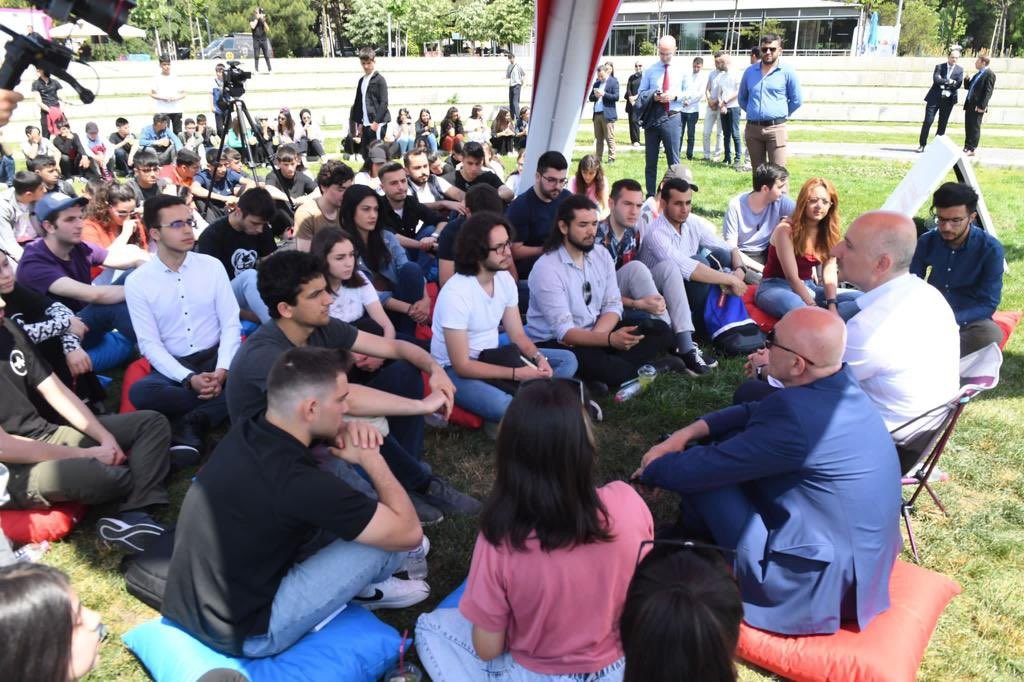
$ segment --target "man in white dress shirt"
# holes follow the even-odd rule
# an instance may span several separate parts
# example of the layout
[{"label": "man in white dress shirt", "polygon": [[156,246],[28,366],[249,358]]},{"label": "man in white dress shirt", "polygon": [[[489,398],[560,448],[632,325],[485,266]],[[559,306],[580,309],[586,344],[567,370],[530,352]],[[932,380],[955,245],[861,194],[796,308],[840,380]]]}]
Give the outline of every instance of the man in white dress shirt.
[{"label": "man in white dress shirt", "polygon": [[854,284],[865,293],[856,302],[862,310],[847,322],[848,339],[844,358],[863,389],[876,405],[890,431],[951,398],[959,391],[959,331],[951,308],[940,292],[908,272],[917,243],[915,226],[908,217],[894,212],[872,211],[862,215],[853,222],[842,241],[834,247],[833,254],[837,259],[841,278]]},{"label": "man in white dress shirt", "polygon": [[151,239],[157,246],[156,257],[134,272],[125,285],[126,302],[139,340],[140,351],[152,366],[154,372],[132,385],[129,398],[138,409],[154,409],[176,421],[175,452],[183,465],[202,454],[206,430],[226,420],[227,410],[224,388],[230,364],[240,344],[239,307],[223,266],[215,257],[193,252],[195,223],[190,209],[176,196],[161,195],[146,202],[143,219]]}]

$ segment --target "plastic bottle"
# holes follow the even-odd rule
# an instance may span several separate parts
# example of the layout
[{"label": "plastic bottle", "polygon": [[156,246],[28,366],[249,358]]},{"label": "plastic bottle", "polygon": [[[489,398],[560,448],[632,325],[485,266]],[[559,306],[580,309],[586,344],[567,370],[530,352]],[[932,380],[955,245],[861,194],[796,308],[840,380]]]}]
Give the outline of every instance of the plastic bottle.
[{"label": "plastic bottle", "polygon": [[617,391],[614,397],[614,401],[619,403],[624,402],[639,394],[643,391],[643,387],[638,380],[632,380],[622,385],[618,392]]},{"label": "plastic bottle", "polygon": [[46,540],[36,544],[28,544],[20,548],[14,552],[15,561],[22,563],[35,563],[49,550],[49,544]]},{"label": "plastic bottle", "polygon": [[421,543],[420,547],[408,553],[408,557],[405,562],[404,566],[410,580],[422,580],[426,578],[428,574],[427,557],[427,550],[425,545]]}]

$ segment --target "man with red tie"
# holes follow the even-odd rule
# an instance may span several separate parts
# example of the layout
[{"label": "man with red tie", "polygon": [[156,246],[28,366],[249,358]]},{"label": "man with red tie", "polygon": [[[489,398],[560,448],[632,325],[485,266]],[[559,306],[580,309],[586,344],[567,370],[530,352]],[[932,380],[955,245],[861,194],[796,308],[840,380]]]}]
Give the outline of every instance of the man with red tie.
[{"label": "man with red tie", "polygon": [[659,146],[664,148],[668,166],[678,163],[682,128],[681,117],[683,94],[688,87],[691,73],[685,64],[680,66],[671,62],[676,50],[676,40],[670,35],[665,35],[658,42],[659,60],[645,70],[640,85],[635,106],[640,112],[638,117],[645,129],[646,158],[645,175],[647,196],[654,196],[657,187]]}]

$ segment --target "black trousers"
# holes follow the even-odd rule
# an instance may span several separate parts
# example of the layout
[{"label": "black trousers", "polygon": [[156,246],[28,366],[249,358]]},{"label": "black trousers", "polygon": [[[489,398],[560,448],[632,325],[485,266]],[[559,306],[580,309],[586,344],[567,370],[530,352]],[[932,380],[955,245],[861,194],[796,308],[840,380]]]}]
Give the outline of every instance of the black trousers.
[{"label": "black trousers", "polygon": [[509,86],[509,97],[510,111],[513,121],[518,120],[520,104],[521,85]]},{"label": "black trousers", "polygon": [[[636,378],[638,368],[675,347],[675,340],[671,328],[661,320],[650,320],[648,332],[640,342],[627,351],[621,351],[608,347],[594,347],[584,346],[568,347],[554,340],[536,344],[540,347],[572,350],[579,363],[578,376],[585,381],[597,381],[605,384],[614,390],[624,382]],[[635,321],[620,321],[616,328],[635,325]]]},{"label": "black trousers", "polygon": [[972,151],[976,150],[980,140],[982,118],[984,114],[977,112],[973,106],[965,110],[965,149]]},{"label": "black trousers", "polygon": [[640,122],[635,109],[633,109],[628,113],[630,144],[640,144]]},{"label": "black trousers", "polygon": [[182,120],[183,114],[179,112],[180,113],[169,113],[167,114],[170,119],[172,129],[176,136],[180,136],[182,131]]},{"label": "black trousers", "polygon": [[926,103],[926,108],[925,117],[923,121],[919,141],[920,146],[926,146],[930,132],[930,129],[937,113],[938,115],[938,127],[936,133],[939,136],[944,135],[951,112],[955,103],[952,97],[945,98],[938,104]]},{"label": "black trousers", "polygon": [[253,39],[253,51],[255,71],[259,72],[259,58],[261,51],[265,60],[268,72],[271,71],[270,59],[269,56],[270,48],[268,39],[264,37],[263,39]]}]

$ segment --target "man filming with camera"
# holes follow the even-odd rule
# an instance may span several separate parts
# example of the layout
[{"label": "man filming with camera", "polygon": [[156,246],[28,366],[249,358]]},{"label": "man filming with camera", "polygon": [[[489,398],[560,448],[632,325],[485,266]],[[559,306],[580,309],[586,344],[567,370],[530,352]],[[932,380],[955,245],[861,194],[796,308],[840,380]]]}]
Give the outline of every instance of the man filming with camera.
[{"label": "man filming with camera", "polygon": [[252,32],[253,52],[255,72],[259,72],[259,58],[261,51],[266,62],[268,72],[271,72],[270,56],[270,48],[267,27],[268,24],[266,15],[262,7],[257,7],[254,12],[253,17],[249,22]]}]

